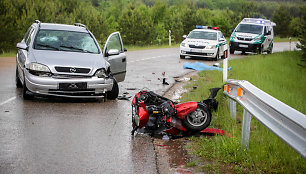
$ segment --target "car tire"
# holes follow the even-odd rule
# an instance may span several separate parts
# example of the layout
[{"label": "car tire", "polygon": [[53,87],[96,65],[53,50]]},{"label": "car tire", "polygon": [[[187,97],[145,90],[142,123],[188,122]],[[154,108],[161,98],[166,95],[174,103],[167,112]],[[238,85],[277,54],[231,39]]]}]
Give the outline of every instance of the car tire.
[{"label": "car tire", "polygon": [[22,84],[18,75],[18,70],[16,65],[16,70],[15,79],[16,87],[18,88],[22,88]]},{"label": "car tire", "polygon": [[234,52],[235,50],[230,48],[230,54],[234,54]]},{"label": "car tire", "polygon": [[113,80],[113,86],[112,90],[107,92],[107,99],[112,100],[114,100],[118,97],[119,93],[119,89],[118,84],[114,78],[112,78]]},{"label": "car tire", "polygon": [[180,59],[185,59],[185,56],[181,55],[180,54]]},{"label": "car tire", "polygon": [[273,46],[273,44],[272,44],[270,49],[268,49],[267,54],[272,54]]},{"label": "car tire", "polygon": [[33,99],[34,96],[28,93],[30,93],[30,92],[26,86],[25,80],[24,82],[22,91],[23,99],[25,100],[29,100]]},{"label": "car tire", "polygon": [[218,48],[216,55],[214,59],[216,61],[218,61],[219,57],[219,50]]},{"label": "car tire", "polygon": [[206,128],[210,125],[211,119],[211,113],[208,108],[204,103],[198,103],[197,109],[193,112],[187,115],[183,121],[183,124],[189,131],[196,132],[200,131]]}]

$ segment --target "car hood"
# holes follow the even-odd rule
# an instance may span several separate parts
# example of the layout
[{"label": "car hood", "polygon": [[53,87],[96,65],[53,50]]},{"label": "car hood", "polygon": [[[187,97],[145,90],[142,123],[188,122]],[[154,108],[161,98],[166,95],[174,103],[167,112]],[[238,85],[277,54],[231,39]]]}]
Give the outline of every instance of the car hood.
[{"label": "car hood", "polygon": [[92,73],[94,70],[94,72],[98,69],[103,68],[107,69],[109,67],[109,63],[105,60],[101,54],[94,54],[88,53],[74,52],[60,51],[38,50],[33,50],[33,56],[36,62],[42,64],[47,65],[53,73],[55,71],[54,66],[69,67],[90,68]]},{"label": "car hood", "polygon": [[187,44],[190,45],[203,46],[212,45],[216,45],[219,43],[216,41],[212,40],[196,39],[186,39],[182,42]]},{"label": "car hood", "polygon": [[259,34],[245,33],[239,32],[235,32],[236,36],[236,37],[249,38],[255,38],[255,37],[259,36]]}]

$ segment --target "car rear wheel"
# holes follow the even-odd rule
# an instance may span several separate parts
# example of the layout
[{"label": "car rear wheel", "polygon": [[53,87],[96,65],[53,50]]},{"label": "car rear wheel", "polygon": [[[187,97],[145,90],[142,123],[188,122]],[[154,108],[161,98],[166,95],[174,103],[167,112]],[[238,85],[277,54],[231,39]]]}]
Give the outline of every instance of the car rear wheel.
[{"label": "car rear wheel", "polygon": [[112,90],[107,92],[107,99],[114,100],[118,97],[119,93],[119,88],[117,83],[115,79],[113,77],[113,86]]}]

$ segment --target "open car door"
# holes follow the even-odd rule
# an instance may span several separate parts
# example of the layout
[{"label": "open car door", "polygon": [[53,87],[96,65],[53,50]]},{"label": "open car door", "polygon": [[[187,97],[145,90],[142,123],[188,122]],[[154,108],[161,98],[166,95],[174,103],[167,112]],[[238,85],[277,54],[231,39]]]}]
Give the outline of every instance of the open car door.
[{"label": "open car door", "polygon": [[126,73],[126,55],[125,53],[126,49],[124,49],[122,40],[119,32],[113,32],[108,38],[104,47],[103,52],[103,57],[111,64],[110,69],[112,73],[112,74],[118,83],[119,82],[124,81]]}]

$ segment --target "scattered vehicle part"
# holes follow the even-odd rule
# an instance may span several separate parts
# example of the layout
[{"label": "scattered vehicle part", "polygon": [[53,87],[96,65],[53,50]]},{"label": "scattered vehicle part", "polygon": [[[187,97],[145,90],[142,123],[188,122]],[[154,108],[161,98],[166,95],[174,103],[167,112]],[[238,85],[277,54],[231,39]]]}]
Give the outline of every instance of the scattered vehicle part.
[{"label": "scattered vehicle part", "polygon": [[110,35],[107,40],[103,52],[97,41],[93,35],[85,25],[77,23],[72,25],[49,23],[42,23],[36,20],[29,28],[21,42],[17,44],[18,52],[16,58],[16,87],[23,87],[23,95],[24,99],[29,99],[34,96],[31,94],[76,98],[102,98],[106,96],[109,99],[114,99],[118,97],[119,89],[117,82],[124,81],[126,73],[126,56],[121,37],[119,32],[115,32]]},{"label": "scattered vehicle part", "polygon": [[135,131],[142,129],[147,132],[154,134],[160,134],[177,135],[181,133],[189,133],[198,132],[208,127],[211,121],[211,112],[217,109],[218,103],[215,98],[220,88],[214,88],[210,89],[211,93],[209,97],[201,102],[188,102],[179,104],[174,102],[151,91],[144,90],[137,93],[134,97],[132,103],[132,123],[133,129],[131,133],[134,135]]},{"label": "scattered vehicle part", "polygon": [[260,54],[264,52],[271,54],[273,49],[273,45],[274,35],[273,26],[277,25],[269,20],[267,20],[259,18],[244,18],[236,27],[233,31],[233,32],[230,39],[230,53],[234,55],[234,51],[242,51],[242,54],[245,54],[245,52],[256,52]]},{"label": "scattered vehicle part", "polygon": [[219,31],[219,27],[213,27],[196,25],[196,29],[192,30],[188,35],[189,36],[184,35],[185,40],[180,44],[180,58],[183,59],[187,56],[195,57],[212,58],[215,60],[217,60],[226,56],[228,51],[228,47],[227,42],[221,31]]}]

